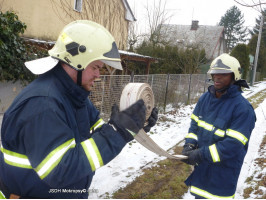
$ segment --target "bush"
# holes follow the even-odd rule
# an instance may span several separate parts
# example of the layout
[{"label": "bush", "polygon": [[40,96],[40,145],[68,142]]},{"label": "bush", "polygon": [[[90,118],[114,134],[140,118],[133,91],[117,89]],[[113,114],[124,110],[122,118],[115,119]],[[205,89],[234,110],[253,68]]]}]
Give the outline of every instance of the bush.
[{"label": "bush", "polygon": [[[261,40],[259,52],[257,67],[256,71],[261,73],[261,75],[260,79],[265,78],[266,76],[266,43],[265,45],[264,40]],[[248,47],[249,45],[250,53],[251,54],[255,57],[257,44],[258,39],[258,35],[253,35],[253,36],[249,42]]]},{"label": "bush", "polygon": [[[205,50],[200,48],[191,46],[192,47],[180,48],[175,45],[153,45],[145,40],[143,43],[139,45],[136,49],[137,53],[153,57],[158,58],[158,63],[152,63],[150,71],[151,74],[168,74],[166,73],[175,74],[188,74],[197,73],[200,65],[206,62],[205,54]],[[143,66],[139,66],[142,68],[143,70]],[[136,67],[135,71],[136,70],[138,72]]]},{"label": "bush", "polygon": [[247,75],[249,71],[249,64],[250,66],[249,57],[249,49],[247,45],[245,44],[238,44],[233,48],[231,53],[230,55],[236,58],[239,62],[241,66],[242,70],[242,79],[247,79]]},{"label": "bush", "polygon": [[45,56],[47,55],[46,51],[41,50],[37,50],[36,47],[33,47],[28,44],[26,44],[24,40],[20,37],[20,34],[23,34],[26,29],[26,24],[20,21],[15,13],[7,11],[8,12],[2,13],[0,10],[0,81],[6,80],[9,81],[15,81],[19,80],[26,81],[31,81],[36,77],[25,67],[24,62],[30,60]]}]

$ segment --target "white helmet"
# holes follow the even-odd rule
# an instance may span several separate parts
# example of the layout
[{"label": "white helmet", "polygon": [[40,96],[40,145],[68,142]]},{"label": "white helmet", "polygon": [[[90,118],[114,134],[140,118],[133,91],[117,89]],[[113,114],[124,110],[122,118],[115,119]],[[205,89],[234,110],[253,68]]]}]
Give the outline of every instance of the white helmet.
[{"label": "white helmet", "polygon": [[121,59],[115,41],[113,37],[107,29],[100,25],[94,22],[87,20],[78,20],[73,22],[72,22],[63,28],[53,48],[48,51],[49,57],[39,59],[31,61],[25,63],[26,67],[34,74],[41,74],[46,72],[53,68],[60,60],[66,63],[77,71],[81,71],[85,69],[92,61],[100,60],[106,64],[114,68],[122,70]]},{"label": "white helmet", "polygon": [[235,82],[236,81],[241,79],[241,67],[239,62],[236,58],[229,55],[230,54],[223,53],[225,54],[222,54],[213,60],[210,66],[210,68],[208,72],[207,73],[211,75],[211,74],[228,73],[234,73]]}]

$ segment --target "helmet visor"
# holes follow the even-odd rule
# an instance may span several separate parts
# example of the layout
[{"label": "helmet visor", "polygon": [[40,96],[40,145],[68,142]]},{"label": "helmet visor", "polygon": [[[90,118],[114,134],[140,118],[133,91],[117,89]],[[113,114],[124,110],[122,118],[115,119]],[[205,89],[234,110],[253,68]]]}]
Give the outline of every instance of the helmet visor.
[{"label": "helmet visor", "polygon": [[232,70],[220,69],[211,69],[206,73],[211,74],[220,74],[233,73]]},{"label": "helmet visor", "polygon": [[122,66],[120,61],[105,60],[101,60],[102,62],[116,69],[123,70]]},{"label": "helmet visor", "polygon": [[33,74],[37,75],[42,74],[50,70],[56,66],[59,61],[60,60],[55,59],[50,56],[49,56],[47,57],[46,57],[30,61],[26,62],[25,61],[25,65]]}]

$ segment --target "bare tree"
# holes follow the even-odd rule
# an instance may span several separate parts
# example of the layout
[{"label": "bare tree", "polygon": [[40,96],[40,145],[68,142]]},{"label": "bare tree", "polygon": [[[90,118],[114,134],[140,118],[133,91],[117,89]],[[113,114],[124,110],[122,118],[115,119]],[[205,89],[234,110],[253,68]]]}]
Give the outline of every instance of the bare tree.
[{"label": "bare tree", "polygon": [[143,38],[143,34],[140,34],[138,30],[139,24],[136,22],[131,22],[129,23],[128,36],[128,50],[132,52],[134,51],[134,47],[140,42],[141,38]]},{"label": "bare tree", "polygon": [[153,1],[153,4],[151,5],[150,1],[147,0],[147,1],[145,9],[146,10],[149,29],[149,34],[147,35],[148,39],[148,41],[152,43],[154,45],[162,43],[163,45],[165,42],[165,41],[161,36],[161,25],[163,24],[167,24],[170,20],[173,15],[166,11],[166,5],[167,1],[165,0],[159,0],[157,4],[157,1]]},{"label": "bare tree", "polygon": [[241,0],[233,0],[240,5],[247,7],[250,7],[256,10],[261,13],[262,9],[263,11],[262,6],[265,5],[266,5],[266,2],[264,2],[261,0],[248,0],[249,3],[247,3],[243,0],[239,1]]},{"label": "bare tree", "polygon": [[[150,43],[154,46],[160,43],[165,43],[165,42],[161,36],[161,31],[160,31],[162,23],[163,24],[168,23],[173,15],[169,13],[166,9],[167,0],[162,0],[156,1],[146,0],[145,6],[144,6],[146,13],[146,14],[143,21],[142,18],[140,21],[132,22],[130,23],[128,37],[128,47],[131,51],[135,50],[133,49],[144,40],[149,42]],[[140,24],[144,21],[147,22],[144,24]],[[146,31],[146,26],[144,25],[147,25],[147,29]],[[141,26],[142,30],[139,30]],[[135,9],[134,7],[133,10]]]}]

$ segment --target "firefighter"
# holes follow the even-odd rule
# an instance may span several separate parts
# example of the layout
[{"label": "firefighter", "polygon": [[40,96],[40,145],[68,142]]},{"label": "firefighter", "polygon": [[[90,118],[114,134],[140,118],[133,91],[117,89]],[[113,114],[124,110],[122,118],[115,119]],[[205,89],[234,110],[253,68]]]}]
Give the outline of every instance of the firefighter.
[{"label": "firefighter", "polygon": [[[88,98],[95,79],[99,77],[99,70],[103,67],[104,63],[116,69],[122,70],[119,53],[113,37],[104,27],[94,22],[86,20],[77,20],[64,27],[52,49],[48,51],[50,56],[25,63],[27,68],[35,74],[41,75],[25,88],[15,99],[4,115],[2,124],[1,135],[2,142],[0,156],[0,198],[54,198],[88,198],[88,190],[96,170],[116,157],[127,143],[133,140],[132,133],[136,134],[144,125],[146,108],[142,99],[138,101],[130,107],[120,113],[115,106],[108,123],[104,123],[100,117],[99,112]],[[154,120],[145,127],[146,132],[155,124]],[[155,115],[154,111],[151,117]]]},{"label": "firefighter", "polygon": [[185,143],[182,154],[188,156],[188,159],[183,161],[190,165],[194,165],[194,169],[192,173],[185,182],[190,188],[191,194],[198,198],[234,198],[238,179],[244,158],[247,152],[250,135],[255,125],[256,118],[253,107],[241,94],[241,87],[248,87],[246,81],[241,79],[241,68],[237,59],[227,54],[223,54],[214,59],[208,72],[211,76],[213,81],[213,85],[209,86],[208,91],[201,96],[195,108],[191,117],[191,124],[185,139]]}]

